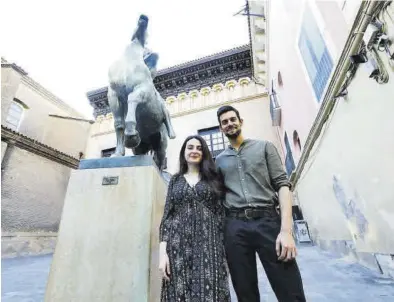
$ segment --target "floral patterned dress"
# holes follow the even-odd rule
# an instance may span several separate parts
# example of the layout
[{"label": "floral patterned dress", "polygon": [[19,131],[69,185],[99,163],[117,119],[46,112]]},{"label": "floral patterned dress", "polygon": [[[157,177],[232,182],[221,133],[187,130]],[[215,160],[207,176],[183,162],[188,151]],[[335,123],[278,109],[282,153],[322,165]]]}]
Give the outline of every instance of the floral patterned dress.
[{"label": "floral patterned dress", "polygon": [[170,281],[163,280],[161,296],[161,302],[230,302],[229,284],[226,266],[223,239],[223,230],[224,208],[218,201],[211,187],[203,181],[199,181],[194,187],[190,186],[183,175],[174,175],[169,184],[166,203],[160,229],[160,241],[167,241],[167,252],[170,264]]}]

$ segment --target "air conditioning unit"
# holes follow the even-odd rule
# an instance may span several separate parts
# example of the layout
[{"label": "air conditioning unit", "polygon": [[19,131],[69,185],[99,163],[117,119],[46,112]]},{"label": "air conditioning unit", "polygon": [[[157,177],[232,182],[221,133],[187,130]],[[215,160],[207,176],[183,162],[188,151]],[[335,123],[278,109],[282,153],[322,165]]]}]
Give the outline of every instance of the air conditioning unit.
[{"label": "air conditioning unit", "polygon": [[276,99],[276,94],[271,94],[270,97],[270,109],[272,124],[272,126],[280,126],[281,124],[281,108],[278,103]]},{"label": "air conditioning unit", "polygon": [[275,126],[280,126],[281,124],[281,107],[278,107],[273,109],[272,121],[272,125]]}]

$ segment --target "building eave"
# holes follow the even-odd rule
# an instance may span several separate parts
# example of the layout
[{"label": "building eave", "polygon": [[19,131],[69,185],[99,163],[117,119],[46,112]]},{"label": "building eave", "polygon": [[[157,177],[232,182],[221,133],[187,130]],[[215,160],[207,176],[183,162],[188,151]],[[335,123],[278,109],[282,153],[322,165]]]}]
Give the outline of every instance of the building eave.
[{"label": "building eave", "polygon": [[1,124],[1,140],[7,143],[12,144],[24,150],[26,150],[35,154],[46,158],[63,165],[69,167],[73,169],[77,169],[79,165],[79,160],[69,155],[49,146],[35,140],[31,138],[13,130]]},{"label": "building eave", "polygon": [[19,73],[23,76],[27,76],[29,74],[26,71],[19,66],[17,64],[8,62],[7,60],[2,57],[1,60],[1,67],[4,68],[11,68],[18,72]]},{"label": "building eave", "polygon": [[180,64],[169,67],[158,71],[157,76],[168,74],[172,72],[191,67],[197,65],[209,62],[214,60],[223,58],[240,52],[249,50],[250,49],[250,45],[249,44],[245,44],[231,49],[220,52],[210,55],[193,60]]}]

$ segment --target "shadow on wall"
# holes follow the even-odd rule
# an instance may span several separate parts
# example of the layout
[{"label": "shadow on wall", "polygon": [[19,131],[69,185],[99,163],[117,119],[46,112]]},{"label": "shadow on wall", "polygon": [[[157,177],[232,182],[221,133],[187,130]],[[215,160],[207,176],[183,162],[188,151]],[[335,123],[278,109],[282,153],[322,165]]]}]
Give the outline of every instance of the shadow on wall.
[{"label": "shadow on wall", "polygon": [[[346,195],[344,187],[340,180],[340,177],[333,175],[333,190],[336,198],[339,203],[348,223],[350,232],[354,241],[346,241],[342,242],[338,241],[333,241],[328,244],[331,249],[342,251],[347,250],[345,253],[351,252],[356,257],[360,263],[381,273],[394,278],[394,253],[387,254],[378,252],[364,252],[365,244],[370,245],[375,238],[376,233],[373,229],[373,225],[369,223],[359,206],[363,204],[361,198],[356,191],[353,197],[349,197]],[[358,243],[362,244],[357,247]],[[326,243],[322,242],[323,246]],[[358,248],[362,247],[359,251]]]},{"label": "shadow on wall", "polygon": [[333,188],[337,201],[338,201],[347,220],[351,225],[355,226],[355,232],[352,232],[352,235],[355,241],[359,239],[364,240],[365,236],[368,231],[368,222],[366,218],[357,205],[358,204],[357,200],[359,199],[357,195],[353,198],[348,198],[345,193],[343,186],[340,181],[339,177],[334,175],[333,178]]}]

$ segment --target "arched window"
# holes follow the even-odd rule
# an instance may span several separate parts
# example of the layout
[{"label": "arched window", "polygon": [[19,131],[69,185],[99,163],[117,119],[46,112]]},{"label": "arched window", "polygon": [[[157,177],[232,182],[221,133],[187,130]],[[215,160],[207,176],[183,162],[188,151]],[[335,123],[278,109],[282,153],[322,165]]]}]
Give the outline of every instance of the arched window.
[{"label": "arched window", "polygon": [[296,150],[300,152],[301,150],[301,145],[300,140],[298,134],[298,133],[295,129],[293,132],[293,142],[295,149]]},{"label": "arched window", "polygon": [[302,153],[301,150],[302,149],[300,139],[297,131],[295,129],[293,132],[293,151],[294,149],[293,155],[295,162],[299,163],[298,162],[300,158]]},{"label": "arched window", "polygon": [[24,109],[26,108],[23,104],[23,103],[16,99],[14,99],[11,103],[7,113],[6,124],[9,128],[15,131],[18,131],[20,125],[22,120]]},{"label": "arched window", "polygon": [[282,76],[280,71],[278,71],[278,84],[279,86],[283,86],[283,83]]}]

